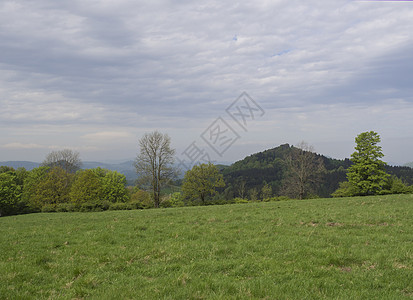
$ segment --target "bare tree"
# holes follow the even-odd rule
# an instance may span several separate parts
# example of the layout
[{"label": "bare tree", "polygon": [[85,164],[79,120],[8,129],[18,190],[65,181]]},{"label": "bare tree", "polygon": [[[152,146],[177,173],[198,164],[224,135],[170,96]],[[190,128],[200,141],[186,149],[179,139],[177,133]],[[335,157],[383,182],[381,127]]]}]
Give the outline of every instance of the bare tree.
[{"label": "bare tree", "polygon": [[135,162],[135,166],[139,177],[138,182],[142,184],[149,184],[151,187],[155,207],[159,207],[161,188],[176,176],[176,170],[173,168],[175,149],[172,149],[170,144],[171,140],[167,134],[163,134],[155,130],[154,132],[145,134],[139,141],[140,151]]},{"label": "bare tree", "polygon": [[238,183],[237,187],[237,191],[240,198],[244,199],[244,198],[246,195],[246,181],[244,180],[240,180]]},{"label": "bare tree", "polygon": [[59,167],[63,169],[67,173],[74,173],[81,168],[82,163],[81,161],[79,152],[73,151],[69,149],[64,149],[59,151],[53,151],[47,155],[45,159],[42,164],[44,166],[55,167]]},{"label": "bare tree", "polygon": [[287,168],[287,175],[284,181],[281,193],[294,198],[304,199],[303,198],[314,191],[314,185],[320,181],[322,175],[325,171],[323,160],[314,153],[314,148],[305,142],[300,142],[296,147],[292,147],[290,153],[283,159]]}]

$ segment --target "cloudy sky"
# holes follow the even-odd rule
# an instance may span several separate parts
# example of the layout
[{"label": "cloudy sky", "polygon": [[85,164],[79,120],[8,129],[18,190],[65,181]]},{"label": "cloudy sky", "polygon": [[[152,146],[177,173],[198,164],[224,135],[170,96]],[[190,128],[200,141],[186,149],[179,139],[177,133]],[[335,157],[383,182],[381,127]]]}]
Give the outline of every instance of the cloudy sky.
[{"label": "cloudy sky", "polygon": [[[380,134],[386,161],[402,164],[413,160],[413,2],[321,0],[317,1],[274,0],[250,1],[203,1],[61,0],[2,0],[0,6],[0,160],[23,160],[42,161],[50,151],[68,148],[79,151],[83,160],[121,160],[135,157],[138,151],[138,140],[144,133],[156,130],[169,134],[178,155],[185,156],[192,144],[219,161],[235,161],[247,155],[286,143],[293,144],[305,141],[314,146],[316,152],[337,158],[349,157],[354,149],[354,137],[361,132],[373,130]],[[216,152],[206,141],[209,132],[218,121],[222,123],[220,128],[234,136],[229,146]],[[227,112],[228,108],[245,107],[251,98],[252,113],[239,124]],[[244,91],[250,96],[232,105]]]}]

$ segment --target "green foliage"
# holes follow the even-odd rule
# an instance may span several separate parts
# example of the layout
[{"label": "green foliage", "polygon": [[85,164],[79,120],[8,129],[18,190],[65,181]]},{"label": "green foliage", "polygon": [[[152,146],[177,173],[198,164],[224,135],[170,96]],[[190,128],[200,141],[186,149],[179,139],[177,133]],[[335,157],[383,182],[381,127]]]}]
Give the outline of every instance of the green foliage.
[{"label": "green foliage", "polygon": [[[30,197],[29,201],[31,206],[36,209],[41,209],[42,206],[46,204],[51,204],[66,203],[70,201],[70,196],[71,184],[73,180],[75,175],[67,172],[59,167],[54,167],[50,169],[48,168],[41,168],[34,172],[35,178],[29,175],[29,180],[33,179],[34,186],[29,187],[30,193]],[[37,174],[41,176],[36,178]]]},{"label": "green foliage", "polygon": [[[76,210],[89,211],[106,210],[109,208],[109,204],[115,201],[125,202],[129,200],[129,195],[125,186],[126,182],[125,176],[115,171],[111,171],[99,168],[95,169],[81,170],[75,174],[69,173],[59,167],[50,168],[48,167],[39,167],[28,172],[24,170],[16,170],[17,182],[24,181],[23,188],[22,199],[21,203],[28,205],[32,211],[48,211],[55,210],[63,212]],[[46,204],[47,206],[43,209]]]},{"label": "green foliage", "polygon": [[18,184],[18,179],[14,170],[10,171],[12,170],[0,173],[0,215],[9,215],[15,213],[17,210],[18,204],[20,200],[22,191],[22,186]]},{"label": "green foliage", "polygon": [[91,170],[82,170],[77,172],[76,177],[71,188],[70,196],[71,202],[75,204],[78,207],[85,203],[94,203],[96,204],[102,201],[104,190],[99,178],[96,173]]},{"label": "green foliage", "polygon": [[263,199],[264,202],[270,202],[283,201],[290,200],[292,199],[286,196],[278,196],[276,197],[271,197]]},{"label": "green foliage", "polygon": [[176,193],[171,193],[173,194],[163,196],[161,199],[160,207],[164,208],[173,207],[182,207],[185,205],[183,201],[183,197],[181,193],[179,192],[174,192]]},{"label": "green foliage", "polygon": [[134,188],[131,193],[130,198],[131,203],[134,203],[141,208],[150,208],[154,207],[153,201],[151,199],[151,195],[147,192],[138,188]]},{"label": "green foliage", "polygon": [[27,203],[27,204],[32,211],[40,211],[43,205],[44,205],[43,201],[41,197],[37,196],[40,192],[39,190],[39,186],[43,180],[45,180],[47,174],[50,169],[49,167],[39,167],[35,168],[28,172],[24,180],[24,183],[22,197],[23,202]]},{"label": "green foliage", "polygon": [[411,193],[411,187],[407,186],[402,180],[397,177],[393,175],[388,180],[387,184],[388,186],[386,190],[384,191],[383,192],[387,194],[404,194]]},{"label": "green foliage", "polygon": [[105,200],[113,203],[118,202],[125,202],[129,200],[128,193],[126,186],[127,181],[125,175],[120,173],[116,171],[111,171],[107,170],[103,178],[101,176],[101,182],[103,186],[103,200]]},{"label": "green foliage", "polygon": [[249,203],[248,199],[240,198],[241,197],[237,197],[233,199],[233,203],[238,204],[245,203]]},{"label": "green foliage", "polygon": [[262,186],[261,194],[262,200],[264,200],[270,198],[272,195],[272,188],[269,184],[265,182],[263,188]]},{"label": "green foliage", "polygon": [[184,206],[183,197],[181,193],[180,192],[176,192],[172,194],[171,193],[170,199],[172,207],[182,207]]},{"label": "green foliage", "polygon": [[56,204],[47,204],[43,205],[41,210],[43,213],[56,212],[57,208],[56,209]]},{"label": "green foliage", "polygon": [[185,174],[183,183],[182,188],[185,198],[192,200],[200,199],[203,204],[205,204],[206,197],[210,195],[214,195],[216,192],[216,188],[222,187],[226,186],[225,185],[222,174],[220,174],[218,168],[211,163],[206,164],[195,165],[191,170],[188,170]]},{"label": "green foliage", "polygon": [[161,197],[160,207],[164,208],[168,208],[172,207],[172,203],[169,196],[165,196]]},{"label": "green foliage", "polygon": [[356,190],[353,185],[349,182],[347,181],[343,181],[345,182],[341,182],[338,189],[333,193],[332,194],[333,197],[350,197],[356,194]]},{"label": "green foliage", "polygon": [[75,204],[71,203],[60,203],[56,205],[56,212],[72,212],[76,211],[76,207]]},{"label": "green foliage", "polygon": [[[255,188],[260,193],[265,181],[271,186],[273,195],[286,195],[287,190],[292,195],[290,190],[285,188],[291,184],[295,185],[292,179],[290,167],[295,164],[287,164],[288,157],[295,157],[302,152],[296,147],[286,144],[275,148],[251,155],[237,162],[223,170],[224,180],[230,189],[225,193],[229,194],[240,195],[237,191],[237,183],[240,177],[245,181],[245,188],[248,192]],[[306,185],[310,187],[304,197],[307,198],[309,194],[315,194],[320,196],[327,197],[338,188],[340,182],[346,180],[346,169],[352,164],[348,159],[342,160],[337,160],[313,153],[311,153],[309,162],[319,166],[321,160],[328,172],[316,177],[317,184],[314,184],[314,177],[310,178],[312,183]],[[413,171],[409,176],[413,177]],[[287,177],[290,177],[288,182]]]},{"label": "green foliage", "polygon": [[304,202],[296,201],[259,202],[221,206],[187,207],[173,209],[108,211],[101,213],[63,213],[23,215],[0,218],[0,298],[5,299],[411,299],[413,291],[412,276],[413,262],[411,258],[413,222],[413,195],[388,195],[382,196],[308,200]]},{"label": "green foliage", "polygon": [[257,201],[258,199],[258,192],[257,188],[253,188],[249,190],[249,197],[251,201]]},{"label": "green foliage", "polygon": [[355,139],[356,145],[356,151],[350,156],[353,163],[348,170],[347,177],[350,184],[355,191],[355,195],[372,195],[379,194],[384,188],[387,182],[389,176],[385,171],[385,164],[381,159],[384,155],[381,146],[377,146],[380,141],[380,137],[374,130],[369,132],[364,132],[358,135]]},{"label": "green foliage", "polygon": [[128,210],[132,209],[132,206],[127,203],[118,202],[116,203],[111,203],[109,207],[109,210]]},{"label": "green foliage", "polygon": [[99,212],[103,211],[102,205],[101,203],[91,202],[85,202],[81,204],[79,210],[81,212]]}]

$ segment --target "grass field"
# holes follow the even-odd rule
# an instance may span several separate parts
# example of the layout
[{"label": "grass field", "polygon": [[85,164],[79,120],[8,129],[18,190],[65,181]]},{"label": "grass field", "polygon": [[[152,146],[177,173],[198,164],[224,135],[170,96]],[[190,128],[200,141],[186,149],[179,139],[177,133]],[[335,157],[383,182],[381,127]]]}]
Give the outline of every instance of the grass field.
[{"label": "grass field", "polygon": [[58,213],[25,215],[0,218],[0,299],[66,299],[81,298],[104,299],[413,299],[413,195],[385,196],[258,203],[218,206],[126,211],[109,211],[97,213]]}]

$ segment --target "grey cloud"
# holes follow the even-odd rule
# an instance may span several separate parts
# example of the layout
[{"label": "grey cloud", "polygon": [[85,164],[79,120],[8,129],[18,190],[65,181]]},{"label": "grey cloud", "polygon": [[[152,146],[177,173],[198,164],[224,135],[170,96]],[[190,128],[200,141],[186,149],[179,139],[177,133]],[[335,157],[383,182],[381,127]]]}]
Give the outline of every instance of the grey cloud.
[{"label": "grey cloud", "polygon": [[[227,106],[244,90],[270,111],[288,108],[306,108],[329,103],[373,105],[376,94],[388,92],[382,99],[394,97],[410,101],[411,90],[408,76],[411,72],[411,38],[413,9],[398,7],[383,3],[376,4],[346,1],[259,1],[244,3],[225,1],[62,1],[41,0],[37,1],[4,1],[0,6],[0,91],[0,122],[4,124],[40,124],[72,126],[76,133],[81,125],[89,130],[82,135],[98,132],[96,126],[126,127],[145,128],[155,127],[178,128],[184,123],[207,123],[222,114]],[[31,144],[23,139],[8,142]]]}]

